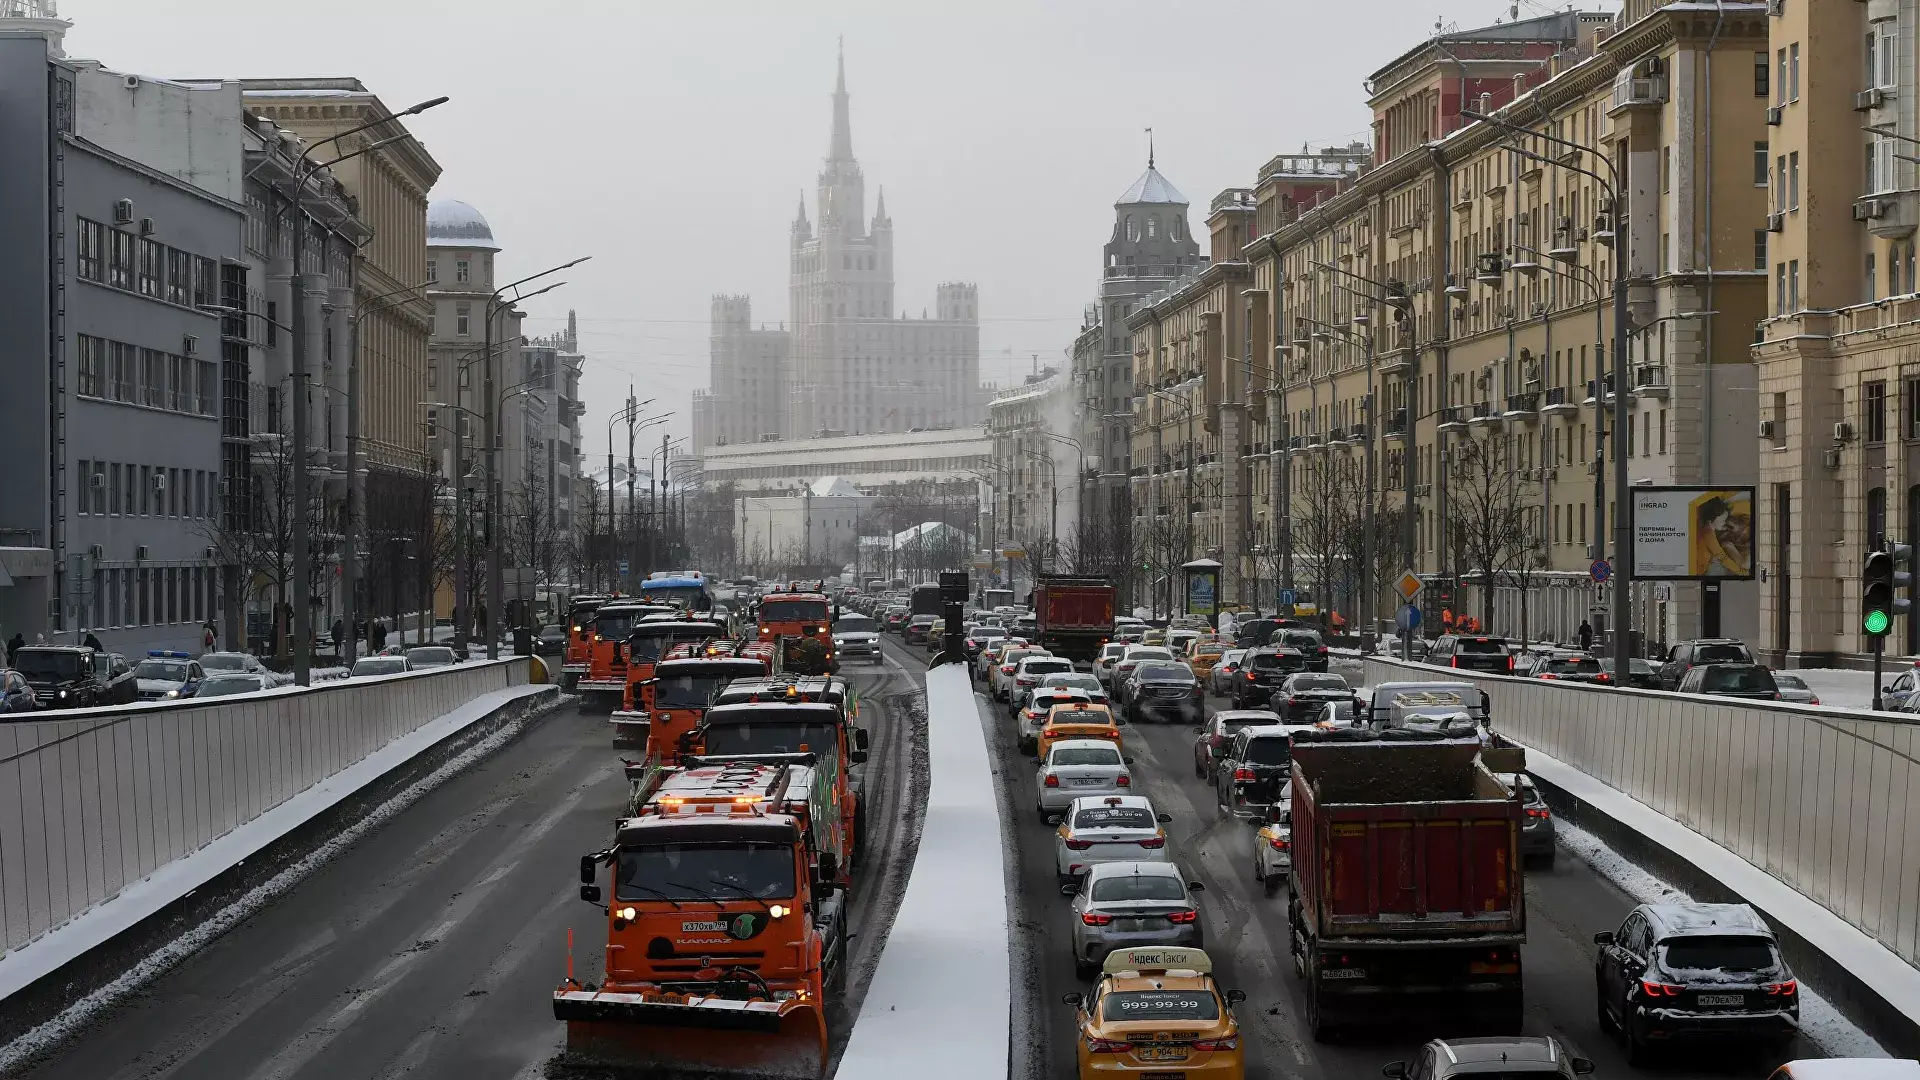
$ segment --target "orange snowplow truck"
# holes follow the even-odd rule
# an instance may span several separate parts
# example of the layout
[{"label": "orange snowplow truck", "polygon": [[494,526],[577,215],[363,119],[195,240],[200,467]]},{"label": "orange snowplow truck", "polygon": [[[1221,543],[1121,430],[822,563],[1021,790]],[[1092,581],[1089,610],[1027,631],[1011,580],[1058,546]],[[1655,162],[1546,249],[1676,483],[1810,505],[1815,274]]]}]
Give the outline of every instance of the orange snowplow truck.
[{"label": "orange snowplow truck", "polygon": [[[739,679],[758,679],[768,674],[768,663],[763,659],[751,656],[696,656],[664,659],[654,666],[653,677],[637,686],[638,700],[626,726],[644,731],[647,763],[670,766],[679,764],[683,739],[694,731],[716,696],[730,683]],[[630,745],[634,732],[616,726],[616,745]],[[692,652],[695,647],[680,646],[673,653]],[[615,714],[618,726],[623,714]]]},{"label": "orange snowplow truck", "polygon": [[610,672],[623,681],[618,703],[610,714],[615,746],[644,746],[649,740],[642,687],[653,677],[656,664],[679,644],[729,644],[724,626],[716,622],[688,620],[678,612],[646,615],[631,626],[625,639],[615,651]]},{"label": "orange snowplow truck", "polygon": [[567,643],[562,664],[562,688],[564,693],[575,693],[578,681],[589,671],[594,616],[599,606],[618,597],[595,594],[580,594],[570,598],[569,606]]},{"label": "orange snowplow truck", "polygon": [[[844,705],[836,699],[808,700],[789,686],[740,704],[731,700],[744,684],[735,683],[705,712],[693,734],[684,741],[689,753],[709,760],[748,759],[797,753],[814,755],[818,770],[838,812],[823,827],[835,837],[834,850],[856,854],[863,821],[862,784],[851,769],[867,760],[869,741],[868,733],[854,726]],[[841,884],[851,886],[854,859],[847,858],[839,866]],[[803,683],[826,683],[840,680],[804,679]]]},{"label": "orange snowplow truck", "polygon": [[824,592],[808,591],[773,592],[760,600],[757,615],[759,639],[780,643],[783,667],[788,670],[801,670],[808,674],[825,675],[837,670],[832,637],[832,603]]},{"label": "orange snowplow truck", "polygon": [[846,958],[846,896],[837,884],[840,854],[820,825],[833,819],[831,796],[808,754],[768,760],[709,763],[691,758],[686,769],[650,769],[634,793],[638,813],[619,822],[613,847],[581,858],[581,898],[599,905],[598,866],[612,866],[603,977],[598,984],[576,980],[569,953],[567,978],[553,994],[555,1016],[567,1025],[567,1057],[585,1065],[811,1078],[824,1076],[828,1061],[827,1008],[843,989]]},{"label": "orange snowplow truck", "polygon": [[626,684],[621,650],[633,626],[649,614],[673,611],[669,607],[621,598],[604,602],[593,612],[586,671],[577,679],[575,685],[583,710],[593,707],[610,712],[620,707]]}]

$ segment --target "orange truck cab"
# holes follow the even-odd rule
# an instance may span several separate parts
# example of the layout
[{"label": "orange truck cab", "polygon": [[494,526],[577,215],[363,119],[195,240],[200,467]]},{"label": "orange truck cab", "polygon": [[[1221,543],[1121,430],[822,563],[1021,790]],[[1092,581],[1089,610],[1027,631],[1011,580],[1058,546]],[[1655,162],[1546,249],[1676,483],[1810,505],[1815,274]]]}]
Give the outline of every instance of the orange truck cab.
[{"label": "orange truck cab", "polygon": [[578,680],[588,673],[592,640],[594,615],[599,607],[618,597],[596,594],[580,594],[570,598],[568,620],[568,637],[562,664],[562,688],[565,693],[575,693]]},{"label": "orange truck cab", "polygon": [[[654,666],[652,677],[637,685],[637,708],[628,714],[616,713],[616,745],[632,745],[637,734],[644,737],[647,762],[671,766],[679,763],[683,740],[695,730],[708,707],[728,684],[739,679],[756,679],[766,676],[767,666],[762,658],[702,655],[663,659]],[[691,646],[676,646],[674,654],[693,651]]]},{"label": "orange truck cab", "polygon": [[[734,759],[751,760],[794,754],[812,754],[817,761],[816,770],[831,791],[838,810],[829,830],[836,840],[835,850],[857,855],[864,800],[851,768],[867,760],[868,734],[852,725],[843,706],[833,702],[782,699],[710,705],[686,744],[687,752],[706,760]],[[851,886],[852,858],[841,860],[840,882]]]},{"label": "orange truck cab", "polygon": [[624,659],[621,650],[634,625],[647,615],[672,611],[668,607],[626,599],[605,602],[594,611],[586,671],[577,679],[575,685],[583,708],[591,706],[611,711],[620,707],[625,691]]},{"label": "orange truck cab", "polygon": [[762,598],[758,607],[758,634],[762,641],[786,641],[785,666],[793,667],[802,642],[812,643],[816,652],[824,652],[824,670],[812,673],[825,674],[836,669],[831,627],[833,604],[824,592],[809,591],[774,592]]},{"label": "orange truck cab", "polygon": [[641,687],[653,677],[656,664],[681,644],[729,643],[724,625],[708,621],[691,621],[678,614],[648,615],[634,624],[616,652],[612,672],[623,680],[620,704],[610,715],[615,745],[644,745],[647,741],[647,720]]},{"label": "orange truck cab", "polygon": [[611,866],[603,981],[596,986],[574,979],[570,954],[567,978],[553,994],[554,1015],[566,1023],[568,1056],[622,1068],[824,1076],[828,1051],[827,1008],[843,989],[846,958],[846,897],[839,884],[842,853],[827,826],[834,820],[831,789],[810,755],[782,755],[765,761],[690,762],[687,768],[648,767],[633,791],[632,815],[618,822],[614,845],[581,858],[581,897],[599,906],[598,866]]}]

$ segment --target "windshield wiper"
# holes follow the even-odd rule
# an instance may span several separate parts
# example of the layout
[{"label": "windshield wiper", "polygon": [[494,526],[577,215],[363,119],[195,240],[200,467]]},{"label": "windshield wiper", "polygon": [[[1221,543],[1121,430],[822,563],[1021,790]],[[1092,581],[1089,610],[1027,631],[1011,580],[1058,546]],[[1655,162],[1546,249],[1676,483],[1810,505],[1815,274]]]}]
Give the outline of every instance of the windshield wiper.
[{"label": "windshield wiper", "polygon": [[698,898],[714,904],[717,907],[724,908],[724,903],[718,899],[689,885],[672,881],[667,881],[663,884],[695,894]]},{"label": "windshield wiper", "polygon": [[758,903],[771,915],[771,909],[765,900],[752,893],[740,886],[715,878],[710,877],[708,880],[713,884],[720,885],[737,892],[743,897]]},{"label": "windshield wiper", "polygon": [[651,893],[670,904],[676,910],[681,909],[681,904],[662,891],[646,886],[628,883],[623,887]]}]

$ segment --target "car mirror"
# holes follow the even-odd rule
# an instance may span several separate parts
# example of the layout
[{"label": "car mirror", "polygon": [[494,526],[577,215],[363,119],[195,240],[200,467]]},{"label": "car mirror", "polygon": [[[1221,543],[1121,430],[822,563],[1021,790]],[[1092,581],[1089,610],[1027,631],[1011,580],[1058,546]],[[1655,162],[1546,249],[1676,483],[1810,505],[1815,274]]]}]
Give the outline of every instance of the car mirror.
[{"label": "car mirror", "polygon": [[1060,895],[1071,896],[1078,894],[1079,889],[1077,882],[1067,882],[1060,886]]},{"label": "car mirror", "polygon": [[1230,1006],[1236,1004],[1246,1001],[1246,994],[1243,990],[1237,989],[1228,989],[1225,996],[1227,1002]]},{"label": "car mirror", "polygon": [[1893,693],[1893,687],[1889,685],[1881,688],[1881,693]]},{"label": "car mirror", "polygon": [[599,903],[601,899],[601,888],[596,884],[590,884],[580,886],[579,895],[582,900],[591,903]]},{"label": "car mirror", "polygon": [[868,750],[870,746],[870,737],[867,729],[857,727],[855,737],[857,749],[864,751]]},{"label": "car mirror", "polygon": [[1615,940],[1615,934],[1610,931],[1604,931],[1595,934],[1593,940],[1596,945],[1605,946],[1610,946],[1614,944]]},{"label": "car mirror", "polygon": [[1171,815],[1166,813],[1160,813],[1156,815],[1156,820],[1162,824],[1169,823],[1173,820]]},{"label": "car mirror", "polygon": [[597,859],[592,855],[585,855],[580,858],[580,879],[582,883],[590,884],[595,883]]},{"label": "car mirror", "polygon": [[1382,1067],[1382,1075],[1391,1078],[1403,1078],[1407,1076],[1407,1067],[1405,1061],[1396,1061]]},{"label": "car mirror", "polygon": [[1573,1057],[1570,1062],[1572,1069],[1576,1075],[1587,1075],[1595,1072],[1595,1064],[1592,1060],[1578,1057]]},{"label": "car mirror", "polygon": [[855,765],[862,764],[867,761],[869,756],[867,751],[857,749],[849,752],[849,763]]},{"label": "car mirror", "polygon": [[1123,756],[1123,764],[1130,765],[1134,764],[1134,758]]},{"label": "car mirror", "polygon": [[1083,995],[1078,992],[1068,992],[1063,994],[1061,999],[1063,1003],[1080,1008],[1084,1001]]},{"label": "car mirror", "polygon": [[1193,734],[1204,734],[1204,727],[1200,726],[1196,726],[1191,729]]},{"label": "car mirror", "polygon": [[1186,883],[1189,890],[1194,892],[1205,891],[1205,885],[1197,880]]}]

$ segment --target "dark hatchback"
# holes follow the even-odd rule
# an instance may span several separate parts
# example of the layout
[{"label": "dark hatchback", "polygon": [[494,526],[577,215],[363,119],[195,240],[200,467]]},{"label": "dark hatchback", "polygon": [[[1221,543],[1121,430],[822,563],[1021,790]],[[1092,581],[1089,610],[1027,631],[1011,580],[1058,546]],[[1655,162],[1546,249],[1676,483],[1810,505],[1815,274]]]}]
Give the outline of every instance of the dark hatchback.
[{"label": "dark hatchback", "polygon": [[567,626],[557,624],[552,624],[541,628],[533,643],[534,654],[542,656],[558,656],[564,654],[568,640]]},{"label": "dark hatchback", "polygon": [[1189,667],[1181,664],[1156,661],[1142,663],[1133,675],[1127,699],[1127,708],[1131,719],[1138,721],[1159,720],[1190,722],[1201,715],[1204,689]]},{"label": "dark hatchback", "polygon": [[1635,689],[1662,690],[1657,671],[1649,661],[1637,658],[1629,658],[1628,676],[1624,682],[1620,681],[1615,673],[1613,659],[1609,656],[1600,658],[1600,663],[1604,672],[1612,678],[1615,684]]},{"label": "dark hatchback", "polygon": [[1596,658],[1586,654],[1566,654],[1546,657],[1538,662],[1532,669],[1532,677],[1542,680],[1607,685],[1613,685],[1612,676],[1605,666]]},{"label": "dark hatchback", "polygon": [[1280,629],[1275,640],[1270,640],[1268,644],[1275,644],[1298,651],[1305,660],[1305,670],[1323,673],[1329,671],[1330,653],[1319,632],[1309,629],[1293,627]]},{"label": "dark hatchback", "polygon": [[1309,671],[1288,676],[1272,695],[1271,706],[1274,712],[1289,722],[1313,722],[1325,705],[1331,702],[1344,700],[1351,702],[1354,693],[1343,676]]},{"label": "dark hatchback", "polygon": [[1784,1058],[1800,1024],[1797,982],[1780,955],[1775,937],[1765,922],[1746,904],[1644,904],[1630,912],[1617,931],[1597,933],[1596,986],[1601,1027],[1624,1036],[1630,1064],[1644,1065],[1653,1045],[1683,1041],[1714,1041],[1732,1045],[1759,1046],[1773,1062]]}]

